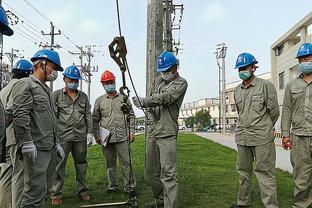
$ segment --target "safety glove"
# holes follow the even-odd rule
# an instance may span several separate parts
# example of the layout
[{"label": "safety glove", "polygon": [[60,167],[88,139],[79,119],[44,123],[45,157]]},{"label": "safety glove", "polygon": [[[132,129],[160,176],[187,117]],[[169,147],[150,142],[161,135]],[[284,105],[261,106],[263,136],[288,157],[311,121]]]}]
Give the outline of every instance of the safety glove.
[{"label": "safety glove", "polygon": [[87,145],[90,146],[92,145],[93,141],[93,135],[90,133],[88,133],[87,136]]},{"label": "safety glove", "polygon": [[144,106],[144,98],[143,98],[139,96],[134,96],[136,97],[132,97],[133,104],[138,108],[143,108]]},{"label": "safety glove", "polygon": [[36,161],[37,155],[37,151],[36,147],[32,141],[28,142],[24,142],[22,148],[21,152],[22,152],[23,157],[29,157],[34,164]]},{"label": "safety glove", "polygon": [[56,145],[56,149],[59,157],[63,160],[65,158],[65,154],[63,149],[60,144],[61,143],[57,143]]},{"label": "safety glove", "polygon": [[63,149],[60,144],[61,143],[57,143],[55,147],[58,155],[60,159],[60,160],[57,165],[56,168],[56,172],[58,172],[61,167],[62,164],[65,158],[65,154]]}]

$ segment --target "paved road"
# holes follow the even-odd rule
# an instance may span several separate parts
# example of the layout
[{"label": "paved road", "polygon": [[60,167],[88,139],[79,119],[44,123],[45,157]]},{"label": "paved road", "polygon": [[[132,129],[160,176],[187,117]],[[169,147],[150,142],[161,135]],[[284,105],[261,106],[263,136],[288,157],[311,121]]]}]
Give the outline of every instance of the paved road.
[{"label": "paved road", "polygon": [[[237,151],[237,147],[234,139],[234,135],[232,134],[222,134],[218,133],[202,132],[195,132],[195,134],[202,137],[213,141],[235,150]],[[276,147],[276,167],[289,172],[292,173],[292,167],[290,161],[290,151],[287,151],[282,148],[280,139],[276,139],[275,141]]]}]

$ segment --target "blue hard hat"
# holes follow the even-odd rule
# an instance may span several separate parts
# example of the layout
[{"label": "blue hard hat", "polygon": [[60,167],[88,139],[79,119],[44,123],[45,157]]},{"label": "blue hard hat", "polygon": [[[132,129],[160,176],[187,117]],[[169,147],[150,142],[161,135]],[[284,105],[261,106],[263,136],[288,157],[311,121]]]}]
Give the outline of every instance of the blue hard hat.
[{"label": "blue hard hat", "polygon": [[83,78],[81,77],[80,73],[80,70],[74,65],[67,67],[64,71],[63,75],[66,77],[70,78],[71,79],[79,80]]},{"label": "blue hard hat", "polygon": [[43,49],[38,51],[37,51],[31,59],[32,62],[34,62],[38,60],[43,59],[49,61],[53,63],[57,66],[57,71],[63,71],[63,68],[61,66],[60,58],[58,54],[58,53],[53,50],[49,49]]},{"label": "blue hard hat", "polygon": [[12,70],[28,71],[34,71],[34,68],[31,62],[25,59],[20,59],[22,60],[17,61],[13,67]]},{"label": "blue hard hat", "polygon": [[241,53],[237,58],[235,68],[239,68],[247,66],[251,64],[257,64],[258,62],[252,54],[248,53]]},{"label": "blue hard hat", "polygon": [[171,67],[176,64],[178,64],[178,59],[172,53],[168,51],[164,51],[159,57],[157,61],[157,70],[158,72],[162,72],[166,71]]},{"label": "blue hard hat", "polygon": [[1,5],[0,8],[0,33],[4,34],[5,35],[9,36],[13,35],[14,32],[13,31],[9,26],[9,25],[6,13],[3,7]]},{"label": "blue hard hat", "polygon": [[304,57],[302,56],[312,55],[312,44],[310,43],[303,43],[298,50],[296,57],[297,58]]}]

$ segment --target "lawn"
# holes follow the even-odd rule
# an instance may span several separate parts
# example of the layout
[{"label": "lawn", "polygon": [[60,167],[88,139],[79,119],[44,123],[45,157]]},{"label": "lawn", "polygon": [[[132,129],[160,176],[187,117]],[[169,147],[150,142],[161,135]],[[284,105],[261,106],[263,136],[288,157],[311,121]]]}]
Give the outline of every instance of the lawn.
[{"label": "lawn", "polygon": [[[219,208],[228,207],[235,201],[238,188],[238,176],[235,169],[236,156],[236,152],[233,150],[193,134],[184,133],[178,135],[178,148],[177,148],[179,183],[179,208]],[[96,145],[88,148],[88,159],[89,163],[87,180],[92,200],[89,203],[101,203],[127,200],[127,196],[121,192],[110,195],[106,194],[107,182],[105,164],[103,154],[100,146]],[[142,135],[137,137],[136,141],[132,144],[134,169],[137,182],[137,191],[139,195],[138,199],[139,207],[152,200],[152,194],[149,187],[144,184],[143,175],[144,149],[144,136]],[[287,208],[291,207],[292,193],[293,195],[292,184],[292,176],[288,173],[277,169],[276,173],[278,189],[278,199],[281,208]],[[63,199],[64,203],[62,207],[78,207],[83,204],[75,194],[75,173],[72,159],[70,158],[67,165],[66,180],[64,190],[65,194]],[[255,179],[253,179],[253,186],[252,207],[262,207],[259,196],[259,188]],[[122,187],[122,179],[118,165],[119,186]],[[51,207],[49,198],[46,207]]]}]

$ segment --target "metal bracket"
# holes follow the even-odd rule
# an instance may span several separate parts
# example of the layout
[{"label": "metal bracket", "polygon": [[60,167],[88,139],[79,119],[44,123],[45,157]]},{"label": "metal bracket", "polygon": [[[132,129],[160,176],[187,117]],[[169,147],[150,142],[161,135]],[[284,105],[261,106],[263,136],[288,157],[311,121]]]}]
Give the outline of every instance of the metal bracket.
[{"label": "metal bracket", "polygon": [[115,37],[109,46],[110,55],[118,65],[120,67],[121,71],[126,71],[126,60],[127,50],[125,41],[124,36],[119,36],[121,37]]}]

